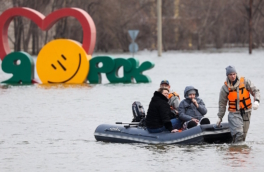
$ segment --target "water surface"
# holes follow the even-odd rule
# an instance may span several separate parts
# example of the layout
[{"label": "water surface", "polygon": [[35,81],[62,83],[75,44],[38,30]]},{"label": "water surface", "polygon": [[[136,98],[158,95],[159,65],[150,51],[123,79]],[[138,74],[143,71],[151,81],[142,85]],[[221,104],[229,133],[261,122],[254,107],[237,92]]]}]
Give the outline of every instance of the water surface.
[{"label": "water surface", "polygon": [[[139,101],[143,104],[146,111],[154,91],[158,89],[161,80],[166,79],[170,81],[173,90],[179,93],[182,99],[185,86],[192,85],[197,88],[208,109],[207,118],[208,116],[213,124],[217,119],[217,108],[219,91],[225,80],[225,67],[230,64],[235,65],[239,74],[249,78],[263,93],[264,89],[264,50],[257,50],[251,56],[247,54],[247,50],[241,49],[231,52],[165,52],[161,58],[157,57],[156,52],[141,51],[136,56],[142,62],[148,60],[152,61],[157,65],[151,70],[144,73],[152,78],[152,83],[146,84],[109,84],[105,76],[103,76],[103,84],[57,85],[9,86],[4,89],[0,89],[0,171],[96,171],[183,171],[187,170],[200,171],[262,171],[264,167],[264,154],[263,115],[264,110],[263,97],[258,111],[253,111],[247,141],[241,145],[202,145],[198,146],[168,145],[126,144],[118,144],[97,142],[93,135],[95,128],[101,123],[114,123],[118,121],[129,122],[132,118],[131,104],[135,101]],[[0,81],[7,79],[11,76],[0,71]],[[115,57],[129,58],[130,54],[109,54]],[[223,121],[228,121],[226,115]]]}]

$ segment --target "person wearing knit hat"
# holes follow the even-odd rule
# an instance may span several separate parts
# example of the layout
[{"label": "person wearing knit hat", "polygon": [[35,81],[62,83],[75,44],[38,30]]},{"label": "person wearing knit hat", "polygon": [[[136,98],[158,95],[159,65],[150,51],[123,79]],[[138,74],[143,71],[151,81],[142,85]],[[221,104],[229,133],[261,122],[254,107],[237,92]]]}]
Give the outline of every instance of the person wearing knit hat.
[{"label": "person wearing knit hat", "polygon": [[232,73],[236,73],[235,74],[237,73],[235,67],[233,66],[230,66],[226,67],[226,76],[227,76]]},{"label": "person wearing knit hat", "polygon": [[[220,91],[219,102],[219,109],[218,114],[217,126],[221,127],[222,118],[224,117],[226,109],[227,104],[229,101],[229,105],[228,112],[229,110],[228,119],[231,134],[233,138],[234,143],[245,141],[249,127],[252,108],[256,111],[258,109],[260,100],[260,92],[252,82],[248,79],[244,77],[239,77],[236,70],[234,66],[230,65],[225,68],[227,77],[225,82]],[[254,102],[255,103],[251,102],[250,93],[254,98]]]}]

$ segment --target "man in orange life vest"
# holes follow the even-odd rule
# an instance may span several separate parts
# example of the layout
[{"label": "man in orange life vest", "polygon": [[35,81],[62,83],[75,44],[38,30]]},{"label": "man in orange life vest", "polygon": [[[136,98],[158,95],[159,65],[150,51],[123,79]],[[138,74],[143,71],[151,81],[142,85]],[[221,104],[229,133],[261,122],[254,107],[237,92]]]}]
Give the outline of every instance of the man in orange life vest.
[{"label": "man in orange life vest", "polygon": [[[243,77],[239,77],[234,66],[228,66],[226,69],[226,74],[227,78],[224,84],[221,89],[219,99],[219,108],[217,125],[220,126],[222,119],[225,114],[227,102],[229,102],[229,105],[228,112],[229,110],[228,119],[231,134],[233,138],[234,143],[245,141],[249,127],[252,108],[256,111],[258,109],[260,100],[260,91],[254,85],[250,80]],[[251,103],[250,94],[254,97],[254,102]]]}]

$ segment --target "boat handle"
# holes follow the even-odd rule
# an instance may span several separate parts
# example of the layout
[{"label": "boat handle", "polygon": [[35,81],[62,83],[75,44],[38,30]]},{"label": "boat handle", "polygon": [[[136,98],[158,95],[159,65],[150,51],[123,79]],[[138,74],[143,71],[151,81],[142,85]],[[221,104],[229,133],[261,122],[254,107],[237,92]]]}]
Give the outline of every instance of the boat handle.
[{"label": "boat handle", "polygon": [[213,125],[214,129],[219,130],[219,129],[223,129],[223,126],[222,125],[218,126],[217,125]]}]

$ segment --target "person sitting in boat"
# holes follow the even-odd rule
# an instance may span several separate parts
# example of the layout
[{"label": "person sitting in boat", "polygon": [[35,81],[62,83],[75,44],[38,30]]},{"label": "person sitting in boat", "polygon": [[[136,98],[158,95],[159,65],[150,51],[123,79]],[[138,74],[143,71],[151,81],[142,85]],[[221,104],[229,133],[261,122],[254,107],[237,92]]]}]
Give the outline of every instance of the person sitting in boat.
[{"label": "person sitting in boat", "polygon": [[[160,88],[159,90],[154,92],[154,96],[153,96],[149,105],[148,111],[147,113],[146,122],[147,130],[151,133],[157,133],[168,130],[173,133],[178,132],[178,130],[173,128],[171,120],[172,113],[169,104],[167,103],[168,101],[169,88]],[[173,121],[175,119],[174,117]]]},{"label": "person sitting in boat", "polygon": [[[171,90],[170,89],[170,85],[168,80],[162,80],[160,84],[160,88],[165,88],[169,89],[168,102],[172,109],[174,110],[178,111],[177,110],[179,106],[180,101],[180,97],[179,94]],[[173,112],[177,113],[175,111]]]},{"label": "person sitting in boat", "polygon": [[160,88],[167,88],[170,92],[170,85],[168,80],[162,80],[160,84]]},{"label": "person sitting in boat", "polygon": [[199,98],[199,93],[197,89],[192,86],[187,86],[184,91],[184,93],[185,99],[181,101],[180,105],[179,106],[179,116],[181,120],[185,122],[183,125],[183,127],[184,129],[191,128],[198,125],[199,123],[202,124],[210,124],[210,122],[208,118],[204,118],[204,116],[207,112],[207,110],[204,103],[202,99]]},{"label": "person sitting in boat", "polygon": [[176,115],[174,116],[178,116],[179,112],[178,114],[179,103],[180,105],[180,99],[179,95],[175,92],[171,92],[170,94],[169,92],[168,99],[168,104],[170,105],[171,111]]},{"label": "person sitting in boat", "polygon": [[174,92],[171,90],[170,89],[170,85],[168,80],[162,80],[160,84],[160,88],[166,88],[170,90],[168,91],[171,91],[168,96],[168,103],[170,106],[172,114],[171,115],[171,121],[174,129],[180,129],[181,127],[182,122],[179,118],[178,109],[180,102],[180,97],[178,93]]},{"label": "person sitting in boat", "polygon": [[180,98],[178,94],[175,92],[171,92],[173,93],[169,93],[168,98],[168,104],[170,105],[171,111],[173,115],[171,115],[171,121],[174,129],[181,129],[182,125],[182,121],[179,117],[179,113],[178,110],[180,102]]}]

